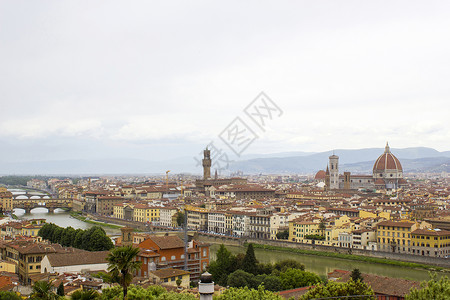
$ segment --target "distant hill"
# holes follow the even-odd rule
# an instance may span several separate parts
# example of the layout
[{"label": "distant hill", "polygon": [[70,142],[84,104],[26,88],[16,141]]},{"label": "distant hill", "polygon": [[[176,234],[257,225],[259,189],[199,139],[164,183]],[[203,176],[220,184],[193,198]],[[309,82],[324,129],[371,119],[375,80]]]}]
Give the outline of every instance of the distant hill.
[{"label": "distant hill", "polygon": [[[341,170],[347,170],[353,172],[366,173],[370,173],[376,159],[384,152],[384,148],[368,148],[355,150],[340,149],[303,156],[284,157],[272,158],[260,158],[240,161],[233,163],[230,169],[233,171],[241,170],[245,173],[250,173],[254,174],[263,173],[314,173],[321,169],[325,169],[328,162],[328,157],[334,153],[340,157],[339,161]],[[391,147],[391,152],[399,158],[403,166],[405,171],[432,172],[446,168],[447,160],[450,160],[450,151],[440,152],[432,148],[420,147],[415,148],[393,149]]]},{"label": "distant hill", "polygon": [[[125,158],[109,159],[85,160],[36,161],[16,163],[0,163],[0,174],[7,175],[23,175],[27,174],[56,175],[83,174],[163,174],[167,169],[174,173],[186,173],[201,174],[202,166],[196,163],[193,157],[182,157],[171,160],[155,161]],[[306,152],[287,152],[268,154],[250,154],[243,156],[244,160],[236,161],[230,165],[229,172],[242,171],[247,174],[301,173],[300,174],[314,173],[321,169],[325,169],[330,155],[334,151],[327,151],[318,153]],[[440,152],[432,148],[416,147],[417,148],[390,149],[400,160],[406,172],[437,172],[446,171],[450,172],[449,168],[450,162],[450,151]],[[344,171],[348,170],[354,173],[371,173],[374,161],[384,152],[384,148],[368,148],[366,149],[335,149],[334,153],[340,157],[340,170]]]}]

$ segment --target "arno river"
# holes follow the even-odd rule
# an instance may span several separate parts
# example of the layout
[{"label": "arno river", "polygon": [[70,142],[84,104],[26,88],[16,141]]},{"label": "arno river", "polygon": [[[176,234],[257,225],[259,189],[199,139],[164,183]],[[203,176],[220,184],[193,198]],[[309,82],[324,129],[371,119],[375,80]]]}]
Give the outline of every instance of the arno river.
[{"label": "arno river", "polygon": [[[60,209],[56,209],[54,213],[48,213],[46,208],[35,208],[29,214],[25,214],[25,211],[21,209],[15,209],[14,211],[15,215],[21,219],[31,219],[42,218],[47,220],[47,222],[55,224],[62,227],[68,227],[70,226],[76,229],[80,228],[85,229],[89,228],[95,225],[84,222],[74,218],[70,216],[69,212]],[[120,235],[120,229],[114,229],[107,227],[102,227],[108,235]]]},{"label": "arno river", "polygon": [[[429,279],[428,271],[387,265],[374,264],[355,261],[325,257],[302,255],[294,253],[271,251],[260,249],[255,249],[255,253],[258,260],[265,263],[271,262],[272,263],[286,259],[293,259],[298,261],[305,265],[306,270],[313,272],[320,275],[325,275],[335,269],[351,270],[357,268],[364,273],[370,273],[382,276],[396,277],[420,281]],[[29,214],[24,214],[24,210],[16,209],[15,213],[20,219],[43,218],[62,227],[66,227],[70,226],[74,228],[80,228],[85,229],[95,226],[70,217],[68,212],[58,209],[53,213],[47,213],[46,208],[36,208]],[[245,247],[227,246],[230,251],[235,254],[240,253],[245,253]],[[213,261],[220,245],[211,245],[211,258]],[[117,235],[121,232],[118,229],[104,228],[108,235]]]},{"label": "arno river", "polygon": [[[428,271],[395,266],[368,263],[343,259],[339,259],[327,257],[314,256],[304,255],[286,252],[272,251],[255,248],[255,255],[259,262],[268,263],[274,263],[281,260],[292,259],[300,262],[304,265],[306,270],[320,275],[325,275],[335,269],[350,270],[357,268],[363,273],[369,273],[384,276],[401,278],[419,281],[428,280],[429,278]],[[245,253],[246,248],[235,246],[226,246],[227,249],[234,254],[241,253]],[[211,245],[211,260],[216,259],[216,254],[219,248],[219,245]],[[444,274],[448,276],[448,272]],[[439,275],[444,273],[439,272]]]}]

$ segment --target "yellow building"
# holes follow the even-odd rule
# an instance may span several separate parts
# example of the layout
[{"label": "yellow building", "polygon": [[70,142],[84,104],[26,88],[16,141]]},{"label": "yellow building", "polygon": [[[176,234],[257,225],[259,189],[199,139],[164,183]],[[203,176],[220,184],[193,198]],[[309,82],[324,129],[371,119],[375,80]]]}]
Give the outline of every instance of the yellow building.
[{"label": "yellow building", "polygon": [[189,288],[190,284],[190,272],[182,270],[171,268],[167,268],[165,269],[161,269],[154,271],[149,271],[149,277],[154,284],[160,284],[173,286],[177,286],[177,281],[179,281],[180,287]]},{"label": "yellow building", "polygon": [[319,228],[319,223],[314,222],[310,221],[306,221],[292,220],[293,221],[289,221],[289,241],[292,241],[302,243],[310,243],[313,241],[311,240],[306,238],[307,235],[321,235],[321,231]]},{"label": "yellow building", "polygon": [[125,204],[121,203],[113,205],[113,217],[119,219],[124,219],[124,208]]},{"label": "yellow building", "polygon": [[384,221],[377,224],[377,234],[378,250],[381,251],[391,252],[406,253],[411,253],[411,233],[418,228],[418,224],[414,222],[410,221]]},{"label": "yellow building", "polygon": [[421,229],[417,229],[412,232],[412,254],[435,257],[443,257],[447,258],[450,254],[450,231],[442,230]]},{"label": "yellow building", "polygon": [[1,260],[0,263],[0,272],[4,272],[15,273],[17,272],[17,264],[13,262],[4,260]]},{"label": "yellow building", "polygon": [[160,216],[160,208],[158,207],[151,207],[145,204],[136,204],[134,207],[134,221],[142,222],[147,223],[155,222],[159,222]]},{"label": "yellow building", "polygon": [[362,210],[360,210],[359,213],[359,217],[362,218],[374,218],[378,217],[383,218],[387,220],[391,219],[390,218],[390,213],[388,212],[381,212],[375,213]]},{"label": "yellow building", "polygon": [[0,187],[0,203],[3,211],[12,211],[13,209],[13,197],[12,193],[8,191],[5,187]]}]

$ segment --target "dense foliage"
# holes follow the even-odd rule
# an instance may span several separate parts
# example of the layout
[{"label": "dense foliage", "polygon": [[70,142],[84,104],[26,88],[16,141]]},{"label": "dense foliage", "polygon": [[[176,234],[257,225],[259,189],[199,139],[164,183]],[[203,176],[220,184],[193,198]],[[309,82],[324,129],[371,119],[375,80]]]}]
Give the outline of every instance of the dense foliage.
[{"label": "dense foliage", "polygon": [[248,287],[240,288],[230,288],[225,291],[219,296],[214,296],[213,300],[234,300],[238,299],[255,300],[262,300],[260,299],[269,300],[283,300],[284,298],[272,292],[265,290],[263,286],[259,286],[258,289],[249,289]]},{"label": "dense foliage", "polygon": [[80,290],[76,291],[71,295],[71,299],[74,300],[97,300],[101,299],[101,297],[100,293],[95,290],[91,289],[87,289],[89,290]]},{"label": "dense foliage", "polygon": [[[127,300],[179,300],[199,300],[194,294],[183,293],[169,292],[163,287],[156,285],[152,285],[145,289],[140,286],[131,285],[128,290],[127,296]],[[119,286],[114,286],[114,287],[103,289],[101,296],[99,299],[104,300],[119,300],[123,298],[123,289]]]},{"label": "dense foliage", "polygon": [[412,289],[409,295],[406,296],[405,300],[419,300],[432,299],[441,300],[450,298],[450,281],[448,277],[444,276],[438,280],[436,274],[430,274],[431,278],[428,282],[422,282],[420,289]]},{"label": "dense foliage", "polygon": [[87,230],[77,229],[71,227],[63,228],[51,223],[47,223],[39,230],[38,235],[43,238],[66,247],[71,247],[91,251],[101,251],[113,249],[113,244],[111,240],[100,226],[94,226]]},{"label": "dense foliage", "polygon": [[55,300],[59,298],[57,294],[52,291],[52,285],[51,281],[36,281],[32,287],[32,292],[30,296],[30,299],[49,300]]},{"label": "dense foliage", "polygon": [[22,298],[15,293],[14,292],[6,291],[0,291],[0,300],[21,300]]},{"label": "dense foliage", "polygon": [[363,278],[361,273],[359,269],[355,268],[356,269],[353,269],[350,277],[354,280],[353,281],[357,282],[358,280],[363,281]]},{"label": "dense foliage", "polygon": [[264,285],[265,289],[269,291],[277,291],[301,287],[322,282],[319,276],[312,273],[304,271],[304,266],[300,263],[294,260],[286,260],[278,262],[274,264],[269,263],[267,264],[258,263],[255,256],[253,245],[249,243],[245,255],[241,254],[235,255],[228,251],[224,245],[221,245],[217,253],[217,259],[211,263],[208,270],[213,276],[213,281],[221,286],[240,287],[247,287],[253,289],[257,289],[260,285]]},{"label": "dense foliage", "polygon": [[325,240],[325,236],[321,235],[306,235],[305,237],[306,239],[317,240]]},{"label": "dense foliage", "polygon": [[321,284],[310,290],[304,295],[303,295],[301,299],[304,300],[320,298],[335,297],[351,296],[358,295],[364,295],[367,297],[359,297],[356,299],[375,300],[374,293],[371,287],[364,283],[360,281],[356,282],[350,279],[348,282],[342,283],[338,283],[333,281],[329,281],[326,285]]},{"label": "dense foliage", "polygon": [[283,230],[285,231],[281,231],[276,234],[276,237],[277,239],[286,240],[289,238],[289,231],[287,230]]}]

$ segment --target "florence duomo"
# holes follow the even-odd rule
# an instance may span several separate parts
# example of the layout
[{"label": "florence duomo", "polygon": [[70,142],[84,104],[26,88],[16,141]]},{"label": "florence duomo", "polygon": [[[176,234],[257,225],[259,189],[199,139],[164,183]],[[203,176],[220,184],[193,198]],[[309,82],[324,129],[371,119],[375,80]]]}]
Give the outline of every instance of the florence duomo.
[{"label": "florence duomo", "polygon": [[386,142],[385,151],[376,160],[373,166],[372,175],[354,175],[349,172],[344,172],[343,174],[339,174],[339,157],[334,154],[329,157],[329,162],[327,166],[326,171],[322,170],[318,171],[315,176],[315,180],[319,182],[323,182],[326,190],[356,190],[360,189],[373,190],[379,190],[394,191],[406,185],[407,181],[403,177],[403,169],[399,160],[390,150],[389,144]]}]

